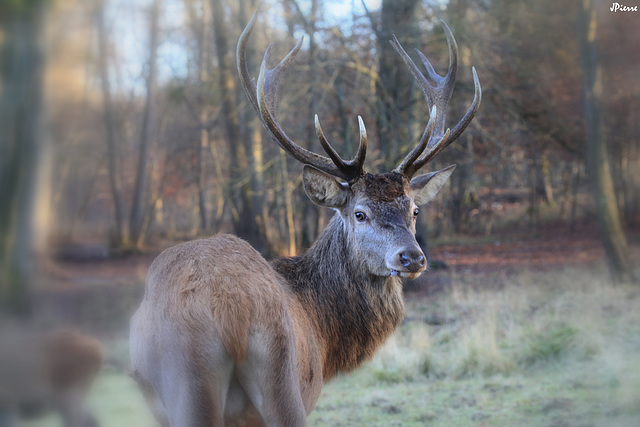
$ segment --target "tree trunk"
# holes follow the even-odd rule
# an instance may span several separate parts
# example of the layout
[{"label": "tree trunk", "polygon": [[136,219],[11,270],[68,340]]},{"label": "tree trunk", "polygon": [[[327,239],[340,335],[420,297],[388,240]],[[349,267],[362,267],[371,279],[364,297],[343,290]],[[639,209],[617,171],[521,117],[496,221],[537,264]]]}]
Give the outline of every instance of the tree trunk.
[{"label": "tree trunk", "polygon": [[201,232],[205,232],[208,226],[207,215],[207,207],[206,190],[207,184],[206,161],[209,145],[209,134],[208,130],[204,125],[208,116],[204,107],[203,106],[200,116],[200,141],[198,153],[198,203],[199,207],[200,229]]},{"label": "tree trunk", "polygon": [[105,136],[107,145],[108,169],[110,189],[114,208],[115,228],[112,238],[112,243],[116,248],[128,245],[128,236],[125,232],[125,208],[121,188],[119,169],[117,163],[118,151],[115,133],[115,127],[116,125],[113,112],[108,64],[109,52],[108,46],[107,31],[105,27],[104,16],[104,11],[105,3],[103,2],[98,7],[97,11],[96,22],[98,37],[98,48],[97,57],[103,101],[105,128]]},{"label": "tree trunk", "polygon": [[543,191],[546,203],[550,206],[554,206],[553,186],[550,168],[550,164],[548,156],[548,152],[544,147],[540,155],[541,159],[540,168],[541,166],[541,176]]},{"label": "tree trunk", "polygon": [[[418,139],[413,137],[411,130],[415,119],[412,98],[414,84],[413,78],[406,68],[402,60],[389,43],[391,36],[395,34],[402,43],[418,47],[417,41],[421,38],[416,16],[416,9],[420,2],[416,0],[383,0],[381,8],[381,20],[380,27],[377,33],[377,43],[380,54],[379,59],[379,80],[377,89],[379,102],[377,116],[377,129],[381,146],[388,150],[384,158],[388,159],[384,166],[388,169],[394,168],[403,148],[411,149]],[[427,115],[424,119],[425,126],[428,119]]]},{"label": "tree trunk", "polygon": [[296,253],[296,240],[295,225],[293,213],[292,190],[292,185],[288,174],[287,161],[287,156],[282,149],[280,152],[280,158],[282,174],[282,186],[284,195],[286,217],[287,233],[287,243],[285,256],[294,256]]},{"label": "tree trunk", "polygon": [[207,185],[206,160],[206,154],[209,150],[209,131],[206,125],[208,121],[208,100],[203,96],[204,92],[204,87],[209,79],[210,49],[210,40],[211,14],[209,10],[209,4],[206,0],[202,0],[202,30],[200,43],[199,62],[200,92],[200,147],[198,155],[198,182],[200,221],[200,229],[202,233],[208,228],[207,213],[206,190]]},{"label": "tree trunk", "polygon": [[596,10],[592,0],[579,0],[577,4],[579,35],[579,39],[583,69],[585,108],[585,120],[587,128],[589,163],[589,168],[592,181],[601,236],[606,252],[608,262],[612,275],[617,280],[630,280],[633,274],[628,255],[627,244],[620,218],[611,171],[605,137],[602,107],[602,97],[603,91],[602,70],[598,62],[596,42],[597,28]]},{"label": "tree trunk", "polygon": [[32,294],[35,240],[37,236],[34,226],[39,166],[42,152],[42,83],[44,59],[40,41],[44,1],[17,1],[0,7],[0,75],[0,195],[0,315],[27,316],[32,310]]},{"label": "tree trunk", "polygon": [[457,147],[448,147],[449,151],[453,148],[454,157],[458,166],[451,178],[450,192],[451,202],[451,221],[454,231],[459,234],[463,234],[469,232],[469,217],[472,207],[478,204],[478,197],[473,186],[474,180],[473,166],[475,161],[472,142],[473,138],[470,133],[465,133],[457,143]]},{"label": "tree trunk", "polygon": [[[271,252],[270,225],[267,203],[265,201],[266,196],[265,187],[263,148],[263,137],[262,126],[251,108],[245,108],[240,111],[242,127],[241,126],[242,136],[249,162],[249,183],[251,198],[251,212],[254,214],[252,228],[255,237],[252,242],[258,250],[265,254]],[[245,1],[239,1],[239,15],[242,28],[247,25],[249,12],[256,9],[256,0],[250,0],[248,5]],[[247,49],[247,60],[249,69],[254,69],[254,61],[255,55],[253,49],[250,45]],[[238,99],[246,100],[244,89],[237,85],[236,89]]]},{"label": "tree trunk", "polygon": [[[255,121],[252,125],[247,127],[247,131],[251,134],[246,138],[250,143],[251,175],[251,183],[252,204],[259,233],[262,244],[262,249],[263,253],[268,253],[271,249],[270,228],[270,224],[267,204],[265,200],[266,195],[265,186],[263,151],[263,140],[262,127],[259,122]],[[249,119],[245,123],[252,123]]]},{"label": "tree trunk", "polygon": [[[200,138],[197,159],[198,208],[199,216],[199,229],[202,234],[210,227],[209,221],[207,197],[208,178],[207,167],[207,160],[210,153],[210,136],[208,126],[210,112],[211,94],[208,88],[210,73],[211,22],[210,2],[206,0],[200,2],[190,1],[185,2],[198,45],[198,73],[199,79],[198,102],[199,114],[197,118],[200,129]],[[196,3],[201,5],[200,14],[196,9]]]},{"label": "tree trunk", "polygon": [[[317,111],[318,92],[317,51],[317,42],[316,37],[318,12],[320,5],[320,0],[311,0],[309,14],[305,15],[300,6],[299,2],[295,0],[287,0],[291,8],[288,21],[289,32],[292,37],[296,23],[300,23],[303,27],[309,40],[307,70],[307,79],[308,85],[306,90],[307,102],[307,110],[304,115],[304,131],[302,139],[307,142],[309,151],[319,152],[319,143],[317,139],[313,118]],[[309,248],[316,239],[324,225],[323,209],[311,203],[304,203],[302,207],[301,248]],[[290,184],[286,182],[287,189]]]},{"label": "tree trunk", "polygon": [[209,144],[210,154],[212,159],[216,180],[216,201],[215,214],[213,215],[211,227],[215,230],[220,228],[223,218],[225,210],[225,206],[227,205],[225,196],[227,192],[225,183],[226,181],[222,166],[218,152],[218,147],[214,144]]},{"label": "tree trunk", "polygon": [[[476,187],[477,177],[474,171],[476,162],[473,144],[473,136],[469,128],[453,146],[448,147],[444,158],[453,159],[458,166],[451,178],[450,194],[451,206],[451,223],[455,232],[461,234],[469,232],[470,212],[476,207],[481,209],[480,202]],[[456,37],[462,52],[470,48],[466,35],[468,22],[467,13],[471,6],[469,0],[451,0],[447,9],[448,14],[446,20]],[[459,93],[470,93],[473,86],[472,82],[464,79],[466,74],[471,67],[470,56],[463,53],[458,56],[458,76],[456,80],[456,87]],[[448,109],[447,122],[454,118],[462,117],[466,111],[468,98],[453,96]],[[490,229],[490,216],[485,224],[485,232]]]},{"label": "tree trunk", "polygon": [[144,205],[147,187],[149,154],[151,142],[151,132],[156,94],[157,66],[157,53],[159,42],[159,16],[161,8],[161,0],[154,0],[151,6],[149,19],[150,30],[148,74],[146,82],[146,96],[140,140],[139,153],[134,192],[132,202],[129,227],[130,241],[137,247],[141,246],[144,215]]},{"label": "tree trunk", "polygon": [[239,107],[236,96],[236,83],[235,71],[229,51],[227,37],[229,33],[225,18],[222,0],[211,0],[211,6],[213,17],[214,38],[218,63],[219,87],[222,99],[221,106],[221,119],[227,143],[232,157],[231,178],[228,192],[231,200],[237,211],[237,215],[233,215],[234,228],[236,233],[250,242],[260,251],[264,249],[264,243],[261,238],[252,204],[251,189],[251,175],[248,180],[244,176],[247,172],[251,174],[250,149],[248,153],[246,145],[242,140],[242,133],[240,127],[240,116]]}]

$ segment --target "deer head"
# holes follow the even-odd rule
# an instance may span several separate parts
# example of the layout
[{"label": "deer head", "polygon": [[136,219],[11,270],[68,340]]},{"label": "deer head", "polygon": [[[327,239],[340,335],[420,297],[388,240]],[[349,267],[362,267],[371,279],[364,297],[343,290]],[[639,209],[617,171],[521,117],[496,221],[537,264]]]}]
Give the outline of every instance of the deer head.
[{"label": "deer head", "polygon": [[458,138],[474,117],[481,100],[481,89],[475,68],[472,69],[475,91],[473,102],[464,116],[452,129],[445,129],[446,114],[453,90],[457,68],[457,46],[449,27],[442,22],[449,46],[450,60],[448,71],[444,77],[437,74],[425,56],[416,50],[426,70],[426,75],[421,72],[394,36],[391,43],[417,81],[431,110],[428,123],[418,143],[393,171],[380,174],[367,173],[364,169],[367,145],[367,135],[363,120],[358,116],[360,140],[356,156],[350,160],[342,159],[325,137],[316,114],[315,126],[318,139],[328,157],[311,152],[294,142],[282,129],[277,119],[276,104],[281,77],[302,46],[302,39],[295,46],[274,69],[268,69],[271,45],[266,50],[256,83],[249,75],[245,55],[246,47],[256,19],[255,14],[238,40],[237,62],[240,79],[250,101],[267,131],[278,145],[297,160],[305,164],[303,171],[303,183],[306,194],[315,204],[335,210],[342,220],[352,259],[363,273],[375,276],[397,276],[415,278],[426,269],[426,259],[415,238],[415,226],[420,206],[432,200],[455,169],[455,164],[435,172],[413,176],[451,143]]}]

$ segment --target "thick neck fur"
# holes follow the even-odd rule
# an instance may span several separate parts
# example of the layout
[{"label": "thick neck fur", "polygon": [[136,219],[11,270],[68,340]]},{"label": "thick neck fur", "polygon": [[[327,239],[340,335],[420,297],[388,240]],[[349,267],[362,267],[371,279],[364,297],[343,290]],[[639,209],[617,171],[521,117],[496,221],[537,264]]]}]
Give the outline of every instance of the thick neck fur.
[{"label": "thick neck fur", "polygon": [[324,347],[323,364],[323,377],[326,382],[338,372],[352,370],[372,357],[375,351],[393,332],[402,320],[404,313],[401,282],[398,278],[371,276],[359,267],[350,250],[342,218],[336,214],[325,230],[311,248],[301,256],[275,259],[272,264],[275,270],[284,277],[313,322]]}]

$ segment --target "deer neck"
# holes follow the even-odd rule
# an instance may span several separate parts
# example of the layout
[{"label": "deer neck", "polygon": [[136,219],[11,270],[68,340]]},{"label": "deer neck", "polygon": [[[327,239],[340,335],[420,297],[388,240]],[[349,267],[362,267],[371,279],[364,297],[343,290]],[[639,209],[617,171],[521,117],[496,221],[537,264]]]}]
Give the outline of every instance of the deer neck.
[{"label": "deer neck", "polygon": [[364,274],[352,257],[342,218],[336,214],[314,245],[304,255],[288,258],[279,258],[273,261],[273,268],[283,276],[293,291],[293,296],[300,304],[311,321],[323,349],[323,377],[326,382],[337,373],[353,369],[372,357],[375,351],[393,332],[402,320],[404,313],[401,281],[396,277],[381,277]]}]

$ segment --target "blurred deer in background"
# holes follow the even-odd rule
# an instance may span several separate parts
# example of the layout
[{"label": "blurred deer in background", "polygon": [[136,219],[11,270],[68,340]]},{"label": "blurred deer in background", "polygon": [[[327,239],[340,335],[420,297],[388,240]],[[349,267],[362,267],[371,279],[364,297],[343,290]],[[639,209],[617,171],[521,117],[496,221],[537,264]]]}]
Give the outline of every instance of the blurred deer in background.
[{"label": "blurred deer in background", "polygon": [[131,321],[131,354],[133,374],[155,415],[163,426],[188,427],[235,425],[302,426],[318,399],[323,384],[339,373],[352,370],[371,357],[403,320],[402,278],[416,278],[426,269],[427,261],[414,236],[418,206],[429,203],[449,177],[456,165],[423,175],[413,176],[465,130],[474,116],[481,100],[481,88],[474,70],[475,97],[465,116],[450,130],[445,130],[445,116],[453,89],[457,66],[457,46],[449,28],[443,23],[451,54],[447,76],[438,76],[427,59],[418,52],[428,74],[424,76],[394,37],[392,44],[418,82],[432,111],[421,140],[394,171],[381,174],[366,173],[363,168],[368,141],[363,121],[359,116],[360,144],[353,160],[343,160],[327,141],[316,115],[315,124],[318,138],[328,157],[311,152],[292,141],[282,130],[276,116],[276,103],[281,75],[301,48],[302,39],[274,69],[267,68],[271,48],[267,48],[256,83],[249,75],[244,51],[255,22],[255,14],[239,38],[237,50],[238,73],[250,101],[272,138],[293,157],[304,164],[303,181],[306,194],[315,203],[337,212],[308,252],[296,257],[278,258],[269,263],[245,241],[227,234],[181,244],[163,251],[151,265],[147,278],[144,300]]},{"label": "blurred deer in background", "polygon": [[26,329],[9,327],[0,329],[0,426],[6,427],[20,426],[19,420],[39,417],[55,410],[60,416],[65,427],[97,427],[98,423],[86,406],[86,398],[93,382],[101,367],[103,358],[102,347],[98,341],[90,336],[67,330],[45,333],[35,333]]}]

